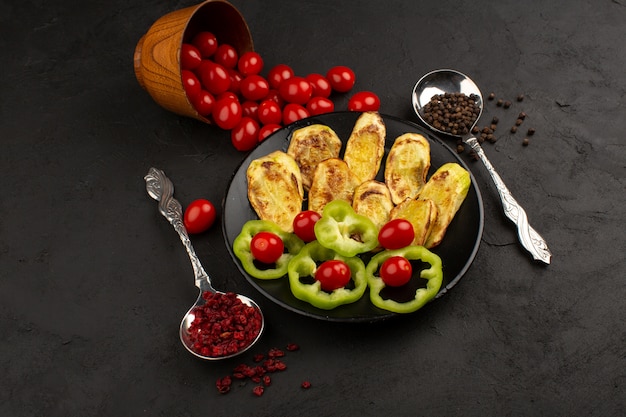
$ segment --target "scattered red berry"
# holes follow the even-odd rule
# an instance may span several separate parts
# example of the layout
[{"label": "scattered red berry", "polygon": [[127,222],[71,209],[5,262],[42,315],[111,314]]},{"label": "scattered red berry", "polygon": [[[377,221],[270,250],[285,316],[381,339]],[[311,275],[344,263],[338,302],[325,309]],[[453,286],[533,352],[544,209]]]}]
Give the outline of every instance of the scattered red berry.
[{"label": "scattered red berry", "polygon": [[262,396],[264,392],[264,387],[260,385],[253,387],[253,394],[258,397]]},{"label": "scattered red berry", "polygon": [[301,387],[304,389],[309,389],[311,387],[311,383],[308,381],[304,381],[301,383]]}]

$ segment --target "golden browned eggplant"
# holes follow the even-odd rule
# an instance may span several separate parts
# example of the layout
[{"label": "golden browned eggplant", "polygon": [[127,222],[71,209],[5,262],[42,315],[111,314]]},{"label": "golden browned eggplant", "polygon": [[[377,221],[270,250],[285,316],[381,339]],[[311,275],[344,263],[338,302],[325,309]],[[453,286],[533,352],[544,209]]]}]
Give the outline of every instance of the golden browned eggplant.
[{"label": "golden browned eggplant", "polygon": [[397,137],[387,156],[384,175],[386,183],[389,189],[394,204],[399,204],[408,198],[414,199],[426,182],[427,174],[430,167],[430,145],[428,140],[422,135],[415,133],[407,133]]},{"label": "golden browned eggplant", "polygon": [[334,200],[344,200],[352,204],[354,192],[355,188],[361,183],[349,168],[344,160],[337,158],[331,158],[324,161],[320,162],[314,172],[312,184],[309,191],[308,198],[308,209],[321,213],[325,205]]},{"label": "golden browned eggplant", "polygon": [[431,200],[417,200],[409,198],[394,207],[390,214],[390,219],[396,219],[401,218],[410,222],[413,226],[415,235],[412,245],[424,245],[434,226],[438,213],[435,203]]},{"label": "golden browned eggplant", "polygon": [[302,209],[304,192],[299,168],[293,157],[282,151],[274,151],[266,156],[253,160],[247,170],[248,194],[249,201],[260,219],[272,221],[289,233],[293,231],[293,219]]},{"label": "golden browned eggplant", "polygon": [[394,208],[388,188],[384,183],[374,180],[370,180],[362,183],[355,189],[353,200],[353,207],[356,212],[367,217],[380,229],[383,225],[389,221],[390,212]]},{"label": "golden browned eggplant", "polygon": [[291,140],[288,148],[287,153],[294,158],[300,169],[304,189],[308,190],[311,185],[315,168],[321,162],[330,158],[338,158],[341,148],[342,142],[333,130],[329,126],[318,124],[314,124],[295,130],[292,134]]},{"label": "golden browned eggplant", "polygon": [[437,207],[437,217],[434,225],[424,245],[429,248],[436,246],[441,242],[449,225],[466,197],[471,184],[471,179],[468,171],[456,163],[446,163],[439,168],[430,178],[419,193],[417,198],[420,200],[428,199],[433,201]]},{"label": "golden browned eggplant", "polygon": [[357,119],[347,143],[344,155],[344,159],[349,167],[359,180],[359,183],[375,178],[379,170],[385,149],[384,149],[386,133],[386,127],[382,118],[378,112],[364,112]]}]

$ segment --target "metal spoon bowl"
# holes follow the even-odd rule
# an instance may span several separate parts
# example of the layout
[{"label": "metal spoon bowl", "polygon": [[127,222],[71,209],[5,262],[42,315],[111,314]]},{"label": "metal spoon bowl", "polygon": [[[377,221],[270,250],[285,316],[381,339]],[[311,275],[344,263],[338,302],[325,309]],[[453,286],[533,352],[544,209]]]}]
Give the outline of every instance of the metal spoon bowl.
[{"label": "metal spoon bowl", "polygon": [[480,109],[479,115],[472,125],[472,129],[482,115],[483,105],[482,95],[477,85],[466,75],[455,70],[447,69],[442,69],[429,72],[420,79],[414,86],[412,96],[412,103],[415,112],[424,125],[436,132],[459,138],[473,149],[486,168],[494,182],[504,208],[505,215],[517,226],[519,239],[525,249],[529,251],[534,259],[549,264],[552,256],[545,241],[529,224],[525,211],[514,198],[488,159],[478,141],[471,132],[465,135],[453,135],[436,128],[426,121],[423,112],[424,106],[431,100],[434,95],[446,93],[462,93],[468,96],[474,93],[478,98],[476,102]]},{"label": "metal spoon bowl", "polygon": [[180,326],[180,340],[187,350],[197,357],[206,360],[217,360],[226,359],[240,354],[246,351],[260,339],[265,326],[265,319],[259,306],[252,299],[237,293],[237,298],[246,305],[257,309],[261,317],[261,323],[259,331],[255,339],[246,346],[231,354],[216,356],[206,356],[195,351],[192,347],[193,343],[191,339],[189,329],[195,317],[194,308],[205,305],[205,299],[201,296],[206,292],[224,294],[224,292],[218,291],[212,287],[210,278],[204,269],[192,245],[182,219],[182,206],[173,196],[174,189],[172,183],[163,171],[151,167],[145,178],[147,191],[150,196],[159,202],[159,211],[174,227],[186,249],[192,264],[196,285],[200,291],[198,298],[182,319]]}]

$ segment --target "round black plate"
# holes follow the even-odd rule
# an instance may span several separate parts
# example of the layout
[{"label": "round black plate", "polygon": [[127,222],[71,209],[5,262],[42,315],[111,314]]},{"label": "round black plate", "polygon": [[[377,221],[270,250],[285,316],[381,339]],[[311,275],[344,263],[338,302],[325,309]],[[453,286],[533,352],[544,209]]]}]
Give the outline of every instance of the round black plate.
[{"label": "round black plate", "polygon": [[[336,112],[304,119],[280,130],[271,135],[248,155],[234,174],[223,202],[223,233],[232,258],[244,277],[265,296],[274,302],[294,312],[323,320],[350,322],[367,322],[381,320],[395,315],[395,313],[379,309],[371,304],[367,293],[357,303],[341,306],[329,311],[319,309],[294,297],[290,290],[288,281],[286,277],[275,280],[262,280],[256,279],[247,274],[232,251],[233,240],[237,237],[246,221],[258,218],[248,201],[246,171],[251,161],[276,150],[287,150],[292,131],[304,126],[317,123],[330,126],[345,143],[360,113],[352,112]],[[472,184],[467,196],[449,227],[441,244],[432,250],[442,258],[444,277],[443,284],[437,298],[444,294],[459,281],[471,265],[479,246],[483,229],[484,216],[482,199],[474,178],[470,172]],[[390,116],[382,115],[387,131],[386,150],[388,151],[396,138],[402,134],[410,132],[420,133],[431,141],[431,169],[429,175],[446,162],[457,162],[469,171],[466,165],[451,148],[423,128],[413,123]],[[384,159],[377,179],[383,181]]]}]

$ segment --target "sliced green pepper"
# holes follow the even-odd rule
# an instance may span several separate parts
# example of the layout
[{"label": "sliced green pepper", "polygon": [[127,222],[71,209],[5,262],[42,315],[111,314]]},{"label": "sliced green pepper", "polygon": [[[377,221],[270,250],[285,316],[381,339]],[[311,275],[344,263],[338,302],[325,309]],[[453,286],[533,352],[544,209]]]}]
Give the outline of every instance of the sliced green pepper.
[{"label": "sliced green pepper", "polygon": [[321,218],[317,222],[314,227],[316,237],[318,242],[323,246],[336,252],[345,257],[352,257],[372,250],[378,246],[378,230],[374,223],[367,217],[357,214],[349,203],[343,200],[336,200],[329,203],[324,207]]},{"label": "sliced green pepper", "polygon": [[[300,250],[304,246],[304,242],[294,234],[286,232],[273,222],[265,220],[250,220],[244,224],[240,233],[235,239],[233,243],[233,251],[241,263],[245,271],[252,276],[259,279],[275,279],[280,278],[286,275],[289,262]],[[258,233],[264,231],[274,233],[280,237],[287,251],[280,256],[273,268],[261,269],[255,265],[254,258],[251,252],[250,245],[253,237]]]},{"label": "sliced green pepper", "polygon": [[[419,309],[436,296],[442,284],[443,278],[442,263],[440,257],[422,246],[409,246],[404,248],[395,250],[386,250],[377,254],[371,259],[366,268],[366,272],[369,288],[370,286],[370,299],[372,303],[379,308],[398,313],[408,313],[413,312]],[[400,302],[390,299],[385,299],[381,296],[381,292],[386,286],[382,279],[378,275],[380,267],[384,262],[392,256],[402,256],[409,260],[420,260],[431,265],[429,268],[420,271],[420,277],[427,280],[426,288],[417,288],[414,299],[407,302]]]},{"label": "sliced green pepper", "polygon": [[[332,250],[324,247],[316,240],[305,245],[297,255],[289,262],[288,273],[290,288],[295,297],[321,309],[330,310],[340,305],[352,303],[360,299],[367,288],[367,280],[365,276],[365,265],[359,257],[344,257]],[[341,288],[328,292],[322,291],[319,280],[310,284],[302,282],[300,278],[314,277],[317,269],[317,264],[329,260],[340,260],[347,264],[351,272],[351,279],[354,283],[354,288]]]}]

